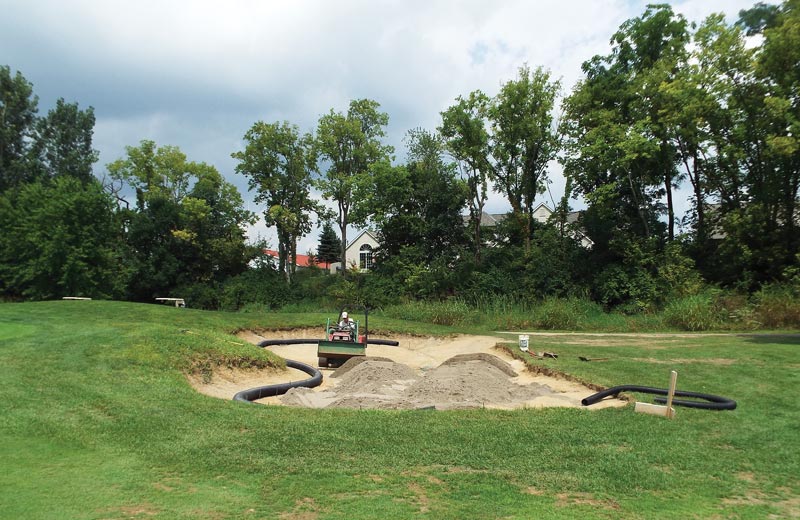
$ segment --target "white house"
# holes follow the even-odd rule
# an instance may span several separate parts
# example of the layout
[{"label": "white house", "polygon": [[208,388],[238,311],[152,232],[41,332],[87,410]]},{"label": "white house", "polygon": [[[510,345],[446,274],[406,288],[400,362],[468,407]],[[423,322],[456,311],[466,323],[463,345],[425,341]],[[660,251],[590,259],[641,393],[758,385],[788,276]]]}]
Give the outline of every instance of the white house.
[{"label": "white house", "polygon": [[[592,248],[593,242],[585,233],[580,230],[580,226],[572,225],[579,222],[581,211],[573,211],[567,214],[566,223],[571,226],[570,236],[578,240],[584,248]],[[546,223],[555,212],[544,203],[540,203],[533,211],[533,219],[541,223]],[[497,225],[507,218],[508,214],[491,214],[483,212],[481,216],[481,226],[486,227],[493,227]],[[468,222],[469,216],[464,216],[465,223]]]},{"label": "white house", "polygon": [[[344,265],[348,268],[356,266],[362,271],[367,271],[371,269],[373,264],[373,251],[379,247],[379,242],[371,230],[362,230],[354,239],[349,242],[345,251],[345,258]],[[330,272],[335,273],[342,270],[342,263],[338,262],[330,265]]]},{"label": "white house", "polygon": [[[373,265],[373,251],[379,247],[378,239],[372,231],[367,229],[359,232],[354,239],[350,241],[346,249],[344,265],[349,269],[356,267],[362,271],[369,271]],[[491,214],[483,212],[481,216],[481,225],[487,227],[494,227],[507,218],[508,214]],[[543,223],[547,222],[555,212],[542,202],[533,212],[534,219]],[[579,226],[571,226],[572,230],[570,232],[574,238],[578,239],[583,247],[591,248],[593,244],[590,238],[580,231]],[[567,224],[573,224],[579,221],[580,212],[574,211],[567,214]],[[330,263],[329,271],[334,274],[342,270],[342,262]],[[468,217],[464,216],[464,222],[468,222]]]}]

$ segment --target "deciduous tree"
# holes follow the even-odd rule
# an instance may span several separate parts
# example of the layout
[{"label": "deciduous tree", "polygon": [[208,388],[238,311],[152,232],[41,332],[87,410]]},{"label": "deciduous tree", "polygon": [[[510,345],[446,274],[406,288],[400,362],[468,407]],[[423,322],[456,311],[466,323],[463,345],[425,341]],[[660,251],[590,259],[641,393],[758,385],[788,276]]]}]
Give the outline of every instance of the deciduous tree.
[{"label": "deciduous tree", "polygon": [[[331,111],[319,119],[315,144],[319,158],[327,163],[327,169],[318,180],[317,184],[324,198],[335,201],[337,205],[337,221],[342,242],[341,258],[345,258],[345,249],[347,245],[347,226],[353,221],[363,221],[367,217],[366,212],[358,212],[360,202],[358,194],[359,186],[369,185],[370,169],[376,164],[388,161],[393,151],[391,147],[381,143],[389,118],[387,114],[379,111],[380,105],[375,101],[367,99],[351,101],[347,114]],[[350,217],[355,209],[355,218]],[[341,273],[346,274],[346,268]]]}]

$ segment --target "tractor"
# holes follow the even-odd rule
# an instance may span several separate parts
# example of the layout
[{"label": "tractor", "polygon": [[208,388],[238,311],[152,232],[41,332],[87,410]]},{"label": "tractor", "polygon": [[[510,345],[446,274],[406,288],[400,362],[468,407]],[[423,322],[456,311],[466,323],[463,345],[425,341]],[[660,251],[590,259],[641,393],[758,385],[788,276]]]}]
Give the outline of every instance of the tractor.
[{"label": "tractor", "polygon": [[332,324],[330,317],[327,320],[325,330],[325,339],[318,341],[318,360],[320,368],[331,367],[337,367],[352,357],[365,356],[366,352],[368,328],[368,309],[364,306],[364,325],[363,334],[360,334],[359,322],[350,319],[343,307],[337,320]]}]

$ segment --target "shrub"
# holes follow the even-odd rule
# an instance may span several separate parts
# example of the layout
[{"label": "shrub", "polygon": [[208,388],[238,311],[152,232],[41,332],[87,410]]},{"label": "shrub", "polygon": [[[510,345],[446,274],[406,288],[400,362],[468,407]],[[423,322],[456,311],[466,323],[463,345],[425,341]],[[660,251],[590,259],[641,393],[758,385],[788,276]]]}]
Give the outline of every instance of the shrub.
[{"label": "shrub", "polygon": [[479,312],[461,300],[454,299],[440,302],[416,301],[388,307],[385,311],[386,315],[393,318],[426,322],[439,325],[462,325],[476,322],[479,317]]},{"label": "shrub", "polygon": [[590,314],[594,314],[602,312],[599,306],[585,299],[573,298],[563,299],[553,298],[543,300],[535,310],[535,315],[534,324],[537,328],[553,330],[576,330],[580,328]]},{"label": "shrub", "polygon": [[707,291],[702,293],[683,297],[669,303],[664,310],[664,317],[667,324],[680,329],[690,331],[704,331],[720,327],[725,320],[724,309],[717,303],[717,294],[713,291]]},{"label": "shrub", "polygon": [[793,285],[771,285],[763,288],[756,293],[753,298],[755,319],[765,328],[800,328],[800,288]]},{"label": "shrub", "polygon": [[253,269],[231,278],[225,282],[220,299],[221,309],[232,311],[238,310],[247,304],[260,304],[272,309],[278,308],[289,301],[291,295],[288,287],[278,272],[268,269]]}]

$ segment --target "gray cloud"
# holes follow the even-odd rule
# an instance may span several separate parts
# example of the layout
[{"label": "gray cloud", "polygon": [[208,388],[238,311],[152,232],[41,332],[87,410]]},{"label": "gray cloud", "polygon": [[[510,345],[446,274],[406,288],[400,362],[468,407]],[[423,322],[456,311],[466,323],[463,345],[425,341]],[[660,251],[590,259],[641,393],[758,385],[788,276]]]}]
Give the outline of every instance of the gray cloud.
[{"label": "gray cloud", "polygon": [[[21,71],[34,86],[44,112],[60,97],[96,108],[95,146],[102,152],[97,171],[101,175],[105,164],[123,155],[125,147],[146,138],[180,147],[191,159],[213,164],[250,199],[245,180],[235,175],[231,153],[237,150],[247,129],[256,121],[290,120],[304,131],[313,131],[319,116],[331,109],[345,111],[350,99],[366,97],[378,100],[390,117],[388,142],[396,147],[398,158],[405,158],[401,139],[408,129],[418,127],[433,129],[439,122],[439,115],[456,97],[479,88],[491,95],[525,63],[549,68],[555,77],[562,77],[566,93],[580,76],[580,64],[591,56],[608,52],[608,39],[622,21],[642,13],[647,2],[627,0],[466,1],[296,1],[290,2],[243,0],[226,2],[178,0],[169,1],[0,0],[0,46],[5,64]],[[754,3],[746,0],[685,0],[672,2],[675,9],[696,22],[713,11],[724,11],[731,17]],[[553,195],[558,198],[564,186],[557,167],[553,167]],[[302,251],[316,247],[316,232],[299,244]],[[494,195],[490,205],[499,212],[506,206],[501,197]],[[261,224],[251,231],[270,237]]]}]

